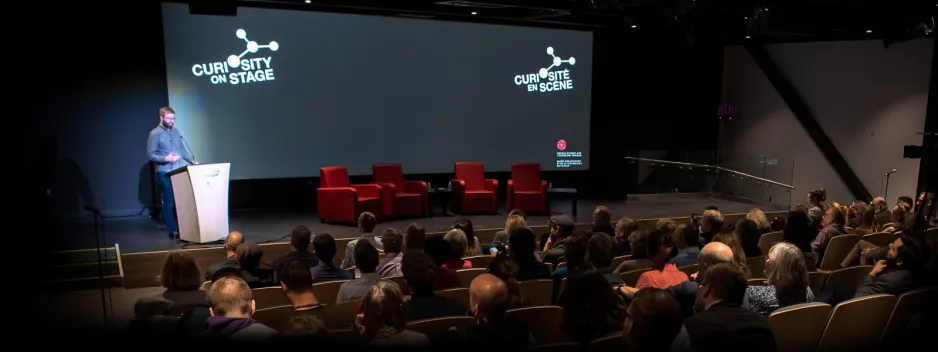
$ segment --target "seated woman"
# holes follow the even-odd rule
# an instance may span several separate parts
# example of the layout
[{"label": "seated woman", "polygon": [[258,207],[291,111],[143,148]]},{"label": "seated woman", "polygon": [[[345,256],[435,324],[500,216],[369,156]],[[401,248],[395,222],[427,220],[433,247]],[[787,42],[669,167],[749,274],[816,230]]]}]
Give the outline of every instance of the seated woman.
[{"label": "seated woman", "polygon": [[143,298],[137,301],[134,306],[134,317],[130,324],[132,328],[153,332],[163,327],[175,330],[176,322],[181,315],[191,309],[198,307],[209,308],[210,304],[206,292],[200,289],[203,282],[203,273],[192,256],[182,251],[171,251],[164,261],[159,280],[162,287],[167,289],[163,292],[151,298]]},{"label": "seated woman", "polygon": [[814,301],[814,294],[808,285],[808,277],[803,254],[795,245],[785,242],[780,242],[771,247],[766,257],[764,273],[768,279],[768,286],[749,286],[746,291],[750,301],[750,308],[754,311],[766,315],[777,309],[791,305]]},{"label": "seated woman", "polygon": [[647,243],[647,253],[652,262],[652,270],[642,273],[638,280],[636,287],[638,289],[649,287],[661,288],[664,289],[688,280],[688,276],[683,272],[679,270],[675,264],[671,263],[671,259],[677,255],[677,251],[670,232],[658,230],[651,233],[648,238]]},{"label": "seated woman", "polygon": [[370,347],[389,347],[393,348],[410,347],[429,347],[429,341],[426,335],[406,329],[406,315],[403,295],[396,285],[386,281],[379,281],[371,287],[363,300],[360,313],[356,316],[355,327],[361,334],[365,343]]},{"label": "seated woman", "polygon": [[751,278],[751,274],[746,256],[746,253],[742,246],[741,241],[735,232],[735,229],[728,228],[715,235],[713,241],[724,243],[726,245],[732,250],[734,257],[733,263],[742,270],[747,280]]}]

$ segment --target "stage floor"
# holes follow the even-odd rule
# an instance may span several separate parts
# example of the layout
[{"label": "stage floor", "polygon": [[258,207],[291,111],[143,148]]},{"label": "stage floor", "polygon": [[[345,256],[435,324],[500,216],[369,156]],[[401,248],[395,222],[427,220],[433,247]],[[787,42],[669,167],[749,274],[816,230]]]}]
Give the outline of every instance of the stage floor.
[{"label": "stage floor", "polygon": [[[701,195],[641,195],[630,197],[629,201],[606,201],[602,202],[580,199],[577,206],[576,223],[590,222],[593,209],[600,204],[611,208],[614,220],[625,215],[638,219],[649,218],[688,216],[693,213],[702,213],[705,205],[716,205],[724,214],[745,213],[755,205],[764,210],[786,210],[782,207]],[[299,213],[256,211],[232,211],[230,215],[230,230],[242,232],[247,240],[258,243],[269,242],[289,242],[289,232],[296,226],[302,224],[310,228],[314,233],[329,233],[338,239],[358,236],[358,229],[353,226],[320,223],[315,213]],[[123,253],[129,253],[177,249],[184,245],[168,238],[165,227],[161,222],[145,217],[106,218],[103,223],[104,237],[103,246],[112,246],[117,243]],[[48,244],[43,247],[52,250],[87,249],[96,247],[94,222],[88,221],[70,223],[64,226],[65,236]],[[378,224],[376,231],[380,232],[389,227],[393,227],[403,230],[411,222],[419,222],[430,232],[441,232],[449,228],[454,216],[438,216],[434,217],[388,221]],[[499,228],[504,226],[507,210],[501,208],[498,215],[470,215],[475,228]],[[551,203],[551,211],[571,214],[573,204],[568,200],[558,200]],[[528,215],[528,223],[536,225],[546,224],[548,216]],[[190,245],[186,248],[193,248],[199,245]]]}]

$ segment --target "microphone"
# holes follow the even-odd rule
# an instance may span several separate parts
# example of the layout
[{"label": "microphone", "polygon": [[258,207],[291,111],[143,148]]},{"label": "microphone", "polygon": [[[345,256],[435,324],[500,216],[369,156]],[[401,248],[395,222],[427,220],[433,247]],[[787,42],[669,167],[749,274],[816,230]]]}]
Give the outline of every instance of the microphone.
[{"label": "microphone", "polygon": [[889,175],[896,172],[897,171],[896,169],[892,169],[892,170],[886,173],[885,175]]},{"label": "microphone", "polygon": [[84,208],[86,210],[93,213],[97,214],[101,214],[100,210],[97,208],[93,206],[89,205],[85,205]]},{"label": "microphone", "polygon": [[192,151],[191,147],[189,147],[186,141],[180,133],[180,138],[192,157],[193,160],[196,160],[196,158],[193,152]]}]

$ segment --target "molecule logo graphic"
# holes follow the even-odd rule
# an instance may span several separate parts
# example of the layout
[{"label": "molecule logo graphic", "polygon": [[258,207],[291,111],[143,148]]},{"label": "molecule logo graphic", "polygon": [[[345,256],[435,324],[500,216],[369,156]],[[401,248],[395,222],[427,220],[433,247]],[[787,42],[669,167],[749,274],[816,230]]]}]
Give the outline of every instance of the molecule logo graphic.
[{"label": "molecule logo graphic", "polygon": [[541,68],[538,73],[541,78],[547,78],[549,70],[555,67],[560,67],[563,63],[567,63],[574,66],[576,61],[574,57],[571,57],[567,60],[562,60],[561,57],[555,56],[553,47],[548,47],[546,51],[548,55],[552,56],[552,63],[549,67],[545,68]]},{"label": "molecule logo graphic", "polygon": [[567,148],[567,144],[565,140],[561,139],[562,140],[558,140],[556,144],[557,145],[557,149],[561,151],[565,150]]},{"label": "molecule logo graphic", "polygon": [[246,50],[239,55],[231,55],[227,58],[227,62],[232,68],[239,67],[241,58],[248,53],[256,53],[261,48],[266,48],[274,52],[279,49],[279,45],[275,40],[266,45],[259,45],[257,42],[249,40],[246,35],[246,31],[243,29],[238,29],[235,34],[239,39],[243,39],[246,43]]}]

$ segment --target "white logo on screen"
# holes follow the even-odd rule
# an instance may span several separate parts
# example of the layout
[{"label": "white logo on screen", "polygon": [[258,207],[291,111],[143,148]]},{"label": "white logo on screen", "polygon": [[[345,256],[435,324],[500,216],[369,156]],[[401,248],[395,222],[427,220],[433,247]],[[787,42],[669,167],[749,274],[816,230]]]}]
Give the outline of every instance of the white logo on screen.
[{"label": "white logo on screen", "polygon": [[272,41],[265,45],[260,45],[256,42],[248,39],[245,29],[239,29],[235,32],[236,37],[246,42],[246,49],[238,55],[233,53],[224,61],[195,64],[192,68],[192,72],[196,77],[208,76],[213,84],[229,83],[233,85],[272,81],[274,77],[274,71],[271,66],[272,56],[245,58],[245,55],[256,53],[261,49],[266,49],[273,53],[279,50],[279,45],[276,41]]},{"label": "white logo on screen", "polygon": [[575,65],[576,60],[573,56],[566,60],[556,55],[553,47],[547,47],[546,52],[552,58],[551,65],[545,68],[541,68],[537,73],[521,74],[514,76],[514,83],[519,86],[525,85],[528,92],[548,92],[568,90],[573,89],[573,81],[571,77],[569,69],[559,69],[565,64],[571,66]]}]

